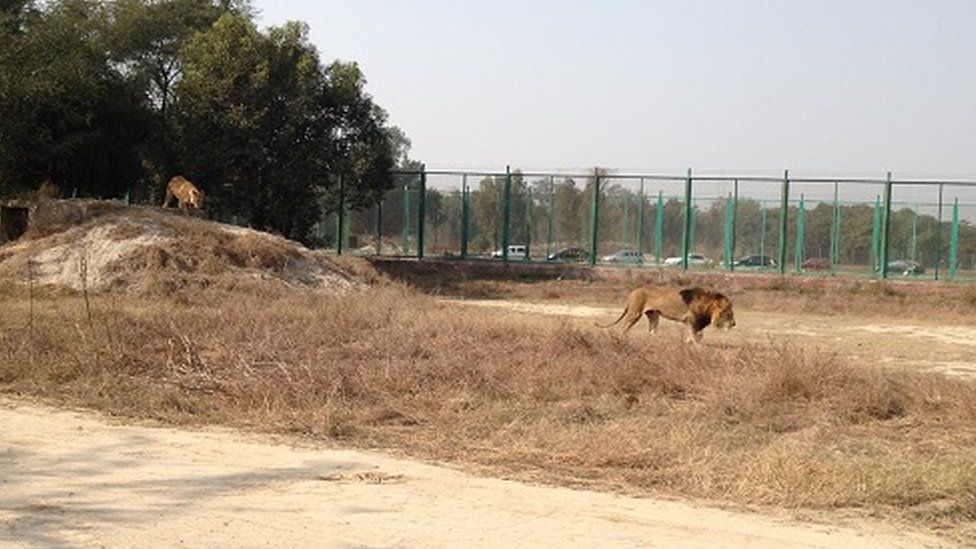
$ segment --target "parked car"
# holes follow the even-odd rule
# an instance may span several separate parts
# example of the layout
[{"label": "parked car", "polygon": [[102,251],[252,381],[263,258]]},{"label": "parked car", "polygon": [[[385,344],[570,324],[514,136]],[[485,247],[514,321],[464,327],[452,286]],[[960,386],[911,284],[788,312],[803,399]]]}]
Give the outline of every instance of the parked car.
[{"label": "parked car", "polygon": [[821,258],[810,258],[802,262],[801,267],[804,270],[809,270],[813,271],[820,270],[825,270],[830,269],[831,265],[829,258]]},{"label": "parked car", "polygon": [[924,274],[925,270],[924,266],[914,261],[905,259],[889,261],[886,268],[889,273],[899,272],[904,276],[915,276]]},{"label": "parked car", "polygon": [[[688,255],[688,266],[710,266],[714,264],[714,261],[701,254],[695,254],[693,253]],[[680,266],[682,263],[682,258],[679,256],[665,258],[664,264],[670,266]]]},{"label": "parked car", "polygon": [[547,257],[547,261],[561,262],[576,262],[588,260],[589,254],[585,249],[577,247],[566,247],[549,254]]},{"label": "parked car", "polygon": [[733,262],[734,267],[776,267],[776,262],[772,257],[764,255],[756,254],[745,256]]},{"label": "parked car", "polygon": [[[508,259],[513,260],[511,259],[520,260],[525,259],[525,260],[529,259],[528,252],[528,248],[524,245],[508,245]],[[491,257],[497,259],[501,259],[503,256],[503,251],[500,249],[492,252]]]},{"label": "parked car", "polygon": [[618,263],[643,264],[643,255],[635,250],[626,249],[622,249],[610,255],[604,256],[601,259],[602,262],[613,263]]}]

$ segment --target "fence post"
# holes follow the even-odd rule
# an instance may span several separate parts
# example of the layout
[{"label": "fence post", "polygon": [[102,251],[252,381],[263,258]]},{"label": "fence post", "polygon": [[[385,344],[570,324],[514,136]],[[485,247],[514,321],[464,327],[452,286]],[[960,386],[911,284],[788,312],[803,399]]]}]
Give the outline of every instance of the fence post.
[{"label": "fence post", "polygon": [[461,248],[460,253],[462,259],[467,259],[468,253],[469,223],[469,195],[467,183],[467,174],[462,174],[462,187],[461,235]]},{"label": "fence post", "polygon": [[692,229],[692,221],[691,217],[692,213],[692,170],[688,168],[685,182],[684,213],[681,252],[681,262],[682,270],[686,271],[688,267],[688,259],[690,238]]},{"label": "fence post", "polygon": [[805,233],[805,206],[804,201],[805,197],[802,193],[798,204],[797,219],[796,238],[794,258],[795,266],[795,271],[798,273],[802,272],[802,265],[804,257]]},{"label": "fence post", "polygon": [[663,221],[664,211],[663,192],[659,189],[655,222],[655,264],[660,266],[663,244]]},{"label": "fence post", "polygon": [[339,193],[338,210],[336,224],[336,253],[341,256],[343,253],[345,225],[345,190],[344,179],[341,173],[338,175],[339,181]]},{"label": "fence post", "polygon": [[786,270],[787,246],[788,217],[789,197],[789,171],[785,169],[782,189],[781,204],[779,238],[779,247],[778,252],[779,258],[779,264],[778,266],[780,274],[785,274]]},{"label": "fence post", "polygon": [[628,248],[628,232],[627,227],[629,203],[629,195],[625,194],[623,196],[623,205],[621,229],[621,248]]},{"label": "fence post", "polygon": [[917,253],[917,237],[918,215],[919,204],[915,204],[913,208],[913,215],[910,248],[910,256],[911,260],[916,261],[918,260]]},{"label": "fence post", "polygon": [[508,262],[508,251],[510,236],[510,218],[511,196],[511,173],[510,166],[506,166],[506,173],[504,182],[503,197],[503,215],[502,238],[502,256],[503,262]]},{"label": "fence post", "polygon": [[939,272],[941,265],[941,237],[943,218],[943,184],[938,184],[938,201],[937,222],[935,238],[936,242],[935,271],[935,280],[939,281]]},{"label": "fence post", "polygon": [[[764,203],[760,202],[760,211],[761,227],[759,248],[760,254],[765,259],[765,241],[767,230],[767,211]],[[763,266],[766,267],[765,263]]]},{"label": "fence post", "polygon": [[893,188],[891,172],[887,172],[885,184],[884,199],[884,203],[882,215],[882,227],[880,249],[880,271],[882,279],[887,279],[887,273],[888,255],[890,239],[890,217],[892,194]]},{"label": "fence post", "polygon": [[530,249],[532,239],[531,235],[532,223],[532,195],[531,188],[526,184],[526,198],[525,221],[525,255],[524,259],[528,260],[531,256]]},{"label": "fence post", "polygon": [[375,252],[376,256],[381,255],[382,245],[382,211],[383,197],[381,196],[376,205],[376,218],[375,222],[376,228],[376,241]]},{"label": "fence post", "polygon": [[732,228],[730,240],[730,263],[729,267],[730,271],[734,271],[736,240],[737,219],[738,197],[738,179],[735,179],[733,183],[734,188],[733,195],[732,218]]},{"label": "fence post", "polygon": [[880,235],[880,210],[881,212],[880,197],[876,197],[872,227],[871,260],[871,268],[874,273],[878,272],[879,245]]},{"label": "fence post", "polygon": [[730,269],[732,262],[730,249],[731,245],[732,219],[732,194],[729,192],[726,202],[725,214],[723,248],[723,265],[726,269]]},{"label": "fence post", "polygon": [[547,259],[552,252],[551,249],[552,245],[553,231],[554,196],[554,178],[551,174],[549,177],[549,191],[548,214],[547,239],[547,251],[546,253]]},{"label": "fence post", "polygon": [[591,201],[591,223],[590,246],[589,264],[592,266],[596,264],[598,249],[599,202],[600,194],[600,176],[598,171],[594,169],[594,180],[593,193]]},{"label": "fence post", "polygon": [[644,215],[644,203],[645,199],[644,192],[644,178],[640,178],[639,200],[638,205],[636,239],[636,246],[638,255],[643,259],[643,237]]},{"label": "fence post", "polygon": [[834,186],[833,205],[830,238],[830,264],[831,272],[835,274],[839,258],[839,217],[840,209],[839,211],[838,192],[839,184],[835,181]]},{"label": "fence post", "polygon": [[955,279],[956,275],[958,258],[958,243],[959,221],[959,201],[957,197],[954,200],[952,214],[952,223],[950,237],[950,251],[948,271],[948,276],[950,280]]},{"label": "fence post", "polygon": [[418,211],[417,240],[417,259],[424,259],[424,246],[426,207],[426,167],[423,163],[421,166]]},{"label": "fence post", "polygon": [[402,245],[402,254],[405,256],[409,254],[409,241],[410,209],[409,177],[407,177],[404,182],[403,208],[401,237]]}]

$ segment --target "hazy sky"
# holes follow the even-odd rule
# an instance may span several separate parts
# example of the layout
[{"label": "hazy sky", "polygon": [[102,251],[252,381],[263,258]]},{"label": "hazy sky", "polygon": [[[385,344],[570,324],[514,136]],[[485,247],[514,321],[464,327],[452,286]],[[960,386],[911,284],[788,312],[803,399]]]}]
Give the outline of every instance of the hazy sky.
[{"label": "hazy sky", "polygon": [[582,168],[598,165],[624,170],[774,172],[787,168],[802,174],[880,175],[889,169],[902,176],[976,177],[976,1],[831,1],[538,1],[256,0],[262,27],[297,19],[305,21],[325,63],[337,58],[357,61],[369,79],[368,90],[413,141],[412,156],[435,168]]}]

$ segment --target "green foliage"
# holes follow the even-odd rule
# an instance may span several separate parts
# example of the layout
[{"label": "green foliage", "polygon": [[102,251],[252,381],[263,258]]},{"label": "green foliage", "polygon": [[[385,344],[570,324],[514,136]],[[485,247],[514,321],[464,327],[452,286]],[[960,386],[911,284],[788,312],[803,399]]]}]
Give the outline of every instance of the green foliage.
[{"label": "green foliage", "polygon": [[43,4],[22,0],[2,0],[0,7],[0,194],[25,193],[50,178],[67,193],[75,189],[80,196],[118,197],[130,191],[143,200],[158,201],[164,184],[173,175],[182,173],[206,191],[212,214],[310,242],[313,227],[336,211],[338,178],[343,177],[349,206],[355,210],[372,206],[393,183],[392,169],[397,161],[405,162],[409,141],[399,129],[388,127],[386,114],[365,91],[366,79],[357,64],[337,61],[324,66],[304,24],[293,22],[261,32],[255,25],[249,2],[202,0],[61,0]]}]

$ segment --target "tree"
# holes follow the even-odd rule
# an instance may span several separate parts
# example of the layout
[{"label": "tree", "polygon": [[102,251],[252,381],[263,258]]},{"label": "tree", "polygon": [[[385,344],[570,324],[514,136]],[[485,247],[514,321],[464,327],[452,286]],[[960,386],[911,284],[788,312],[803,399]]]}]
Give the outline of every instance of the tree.
[{"label": "tree", "polygon": [[364,91],[365,80],[355,64],[336,63],[323,70],[315,48],[308,42],[306,25],[292,22],[262,35],[246,15],[223,14],[209,31],[195,35],[182,51],[183,78],[177,86],[176,140],[185,171],[195,174],[202,181],[221,182],[208,189],[222,209],[233,213],[256,227],[278,231],[292,238],[309,240],[311,227],[324,216],[338,209],[338,177],[342,176],[348,206],[359,210],[376,202],[393,184],[391,168],[396,154],[384,113]]},{"label": "tree", "polygon": [[104,6],[98,2],[83,0],[66,0],[52,5],[43,15],[34,13],[32,2],[14,2],[5,8],[0,55],[0,125],[0,193],[23,193],[49,178],[63,189],[76,189],[80,193],[99,196],[122,196],[139,170],[136,149],[147,133],[146,120],[137,95],[127,82],[112,68],[106,55],[103,30],[107,22]]},{"label": "tree", "polygon": [[214,214],[309,242],[311,227],[337,210],[340,176],[346,191],[347,204],[354,210],[370,207],[393,185],[392,166],[405,158],[410,143],[402,131],[387,125],[387,115],[365,91],[366,79],[356,63],[336,61],[324,67],[303,23],[292,22],[263,32],[256,29],[248,0],[57,0],[41,4],[26,0],[0,0],[0,194],[20,194],[48,179],[83,196],[118,197],[151,184],[158,190],[171,175],[183,173],[208,193]]}]

